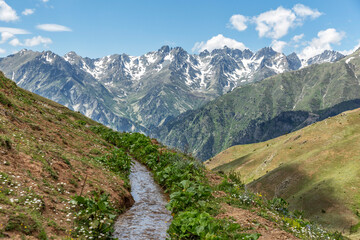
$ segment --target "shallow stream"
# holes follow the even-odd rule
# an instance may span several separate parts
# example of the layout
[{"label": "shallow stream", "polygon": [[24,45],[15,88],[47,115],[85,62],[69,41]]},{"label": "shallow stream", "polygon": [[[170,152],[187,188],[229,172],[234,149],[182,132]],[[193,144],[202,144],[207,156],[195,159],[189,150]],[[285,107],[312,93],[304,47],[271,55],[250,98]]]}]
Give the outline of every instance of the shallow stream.
[{"label": "shallow stream", "polygon": [[166,239],[167,235],[166,232],[172,220],[171,212],[166,209],[165,206],[167,202],[165,195],[160,187],[154,180],[151,172],[143,165],[135,161],[131,170],[130,178],[131,184],[131,193],[135,201],[134,205],[122,215],[121,214],[115,225],[114,237],[121,239],[140,240],[144,239],[148,240],[153,239],[155,240]]}]

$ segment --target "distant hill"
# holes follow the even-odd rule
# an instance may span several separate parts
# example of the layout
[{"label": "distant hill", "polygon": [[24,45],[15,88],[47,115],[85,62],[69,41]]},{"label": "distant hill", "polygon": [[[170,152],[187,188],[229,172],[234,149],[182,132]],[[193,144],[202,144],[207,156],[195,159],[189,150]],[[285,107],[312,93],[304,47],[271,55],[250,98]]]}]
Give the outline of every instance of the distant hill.
[{"label": "distant hill", "polygon": [[250,189],[256,192],[261,192],[270,198],[275,196],[285,198],[290,204],[291,208],[305,211],[308,217],[321,223],[341,231],[345,230],[349,232],[350,227],[359,223],[360,197],[360,109],[356,109],[316,123],[297,131],[265,142],[243,145],[237,145],[225,150],[204,163],[207,168],[223,172],[235,171],[240,173],[242,178]]},{"label": "distant hill", "polygon": [[202,160],[206,160],[223,150],[234,145],[251,143],[263,141],[280,136],[330,116],[336,115],[340,112],[360,107],[360,49],[353,54],[333,63],[314,64],[296,71],[287,72],[270,77],[262,81],[238,87],[231,92],[220,97],[206,104],[197,110],[189,111],[164,124],[152,132],[155,136],[167,145],[182,149],[186,149]]}]

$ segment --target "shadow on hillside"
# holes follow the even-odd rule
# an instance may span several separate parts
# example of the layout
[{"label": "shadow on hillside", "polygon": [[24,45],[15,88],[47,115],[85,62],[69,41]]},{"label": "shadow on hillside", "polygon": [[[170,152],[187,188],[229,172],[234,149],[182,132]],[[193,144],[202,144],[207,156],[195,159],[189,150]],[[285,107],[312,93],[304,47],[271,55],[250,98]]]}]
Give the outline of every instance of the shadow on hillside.
[{"label": "shadow on hillside", "polygon": [[227,163],[221,165],[211,170],[215,171],[219,171],[228,172],[236,168],[242,164],[246,162],[247,162],[247,160],[251,155],[252,154],[248,154],[246,155],[241,157],[233,161],[231,161]]},{"label": "shadow on hillside", "polygon": [[345,111],[352,110],[360,107],[360,99],[353,99],[355,100],[346,101],[338,104],[330,108],[314,112],[300,111],[289,111],[283,112],[271,119],[267,121],[261,121],[261,119],[256,119],[251,121],[247,127],[247,128],[239,132],[238,135],[234,136],[231,146],[243,144],[247,144],[261,142],[269,140],[294,131],[298,130],[318,121],[334,116],[341,113]]},{"label": "shadow on hillside", "polygon": [[247,185],[252,191],[263,193],[267,198],[280,197],[289,202],[289,208],[292,210],[303,210],[305,217],[315,221],[321,224],[325,227],[335,229],[339,231],[348,231],[352,225],[357,224],[357,219],[353,212],[344,206],[344,203],[339,202],[335,197],[339,189],[334,189],[335,183],[330,179],[317,181],[307,173],[302,171],[300,165],[285,165],[277,168]]}]

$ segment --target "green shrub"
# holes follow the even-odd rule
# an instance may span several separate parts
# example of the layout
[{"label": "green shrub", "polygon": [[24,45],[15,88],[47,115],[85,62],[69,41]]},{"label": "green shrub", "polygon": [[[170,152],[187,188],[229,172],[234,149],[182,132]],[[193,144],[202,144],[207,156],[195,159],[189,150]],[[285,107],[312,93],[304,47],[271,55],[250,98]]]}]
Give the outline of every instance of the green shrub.
[{"label": "green shrub", "polygon": [[227,222],[213,218],[209,214],[205,212],[200,212],[196,210],[192,211],[188,211],[182,212],[174,218],[170,227],[168,231],[171,238],[174,239],[204,239],[208,240],[219,239],[250,239],[255,240],[259,238],[260,234],[246,234],[240,232],[240,226],[237,224]]},{"label": "green shrub", "polygon": [[360,222],[355,225],[351,226],[350,230],[350,234],[352,234],[358,232],[358,231],[360,227]]},{"label": "green shrub", "polygon": [[177,212],[183,211],[189,207],[200,207],[205,205],[205,201],[208,200],[212,197],[211,192],[212,192],[210,187],[202,184],[198,184],[188,180],[184,180],[179,183],[182,190],[174,192],[170,195],[170,201],[166,207],[174,213],[179,213]]},{"label": "green shrub", "polygon": [[76,213],[76,219],[75,221],[78,226],[74,234],[74,237],[84,238],[99,239],[112,239],[111,236],[114,230],[113,228],[113,224],[116,219],[118,212],[112,205],[108,198],[109,198],[109,194],[102,193],[92,192],[90,197],[75,196],[71,202],[75,209]]},{"label": "green shrub", "polygon": [[124,152],[124,150],[118,148],[113,150],[110,154],[106,154],[105,156],[97,157],[94,159],[106,167],[110,170],[117,173],[121,173],[127,176],[130,174],[131,164],[132,166],[132,161],[130,157]]},{"label": "green shrub", "polygon": [[86,124],[87,123],[83,120],[77,120],[76,123],[81,126],[85,126]]}]

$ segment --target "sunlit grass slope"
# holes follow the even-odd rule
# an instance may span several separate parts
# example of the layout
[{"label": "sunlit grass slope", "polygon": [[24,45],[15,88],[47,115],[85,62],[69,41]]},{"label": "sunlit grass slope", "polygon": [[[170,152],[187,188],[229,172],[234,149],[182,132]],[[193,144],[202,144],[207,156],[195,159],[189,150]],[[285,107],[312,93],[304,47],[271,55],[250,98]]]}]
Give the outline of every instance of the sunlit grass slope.
[{"label": "sunlit grass slope", "polygon": [[359,223],[360,196],[360,108],[324,120],[292,133],[264,142],[253,144],[233,146],[204,163],[210,169],[227,172],[234,170],[241,173],[243,179],[252,190],[264,193],[267,197],[280,196],[287,200],[292,208],[305,211],[306,216],[318,221],[325,226],[348,232],[353,225],[352,232],[356,231],[355,225]]}]

